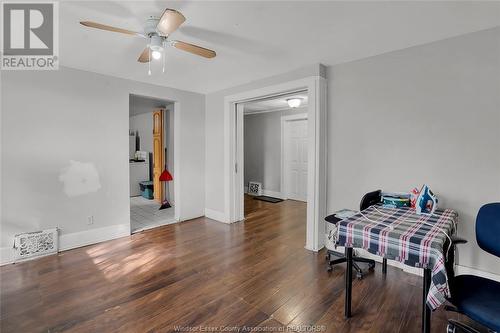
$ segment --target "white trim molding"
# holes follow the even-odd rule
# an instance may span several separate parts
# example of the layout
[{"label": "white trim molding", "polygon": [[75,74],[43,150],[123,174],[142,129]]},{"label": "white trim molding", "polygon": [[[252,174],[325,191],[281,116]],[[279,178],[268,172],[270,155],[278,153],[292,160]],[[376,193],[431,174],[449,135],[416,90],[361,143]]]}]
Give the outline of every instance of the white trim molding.
[{"label": "white trim molding", "polygon": [[274,191],[263,189],[263,195],[266,196],[273,197],[285,200],[284,194],[281,192]]},{"label": "white trim molding", "polygon": [[182,211],[182,205],[180,200],[181,196],[181,173],[180,160],[181,162],[180,154],[181,134],[180,136],[181,120],[182,115],[181,108],[181,103],[176,101],[174,104],[173,116],[174,118],[174,168],[173,172],[174,182],[173,181],[174,189],[174,199],[176,205],[174,211],[174,217],[176,221],[181,221]]},{"label": "white trim molding", "polygon": [[[293,108],[287,107],[278,107],[280,108],[275,108],[263,110],[246,110],[245,108],[244,115],[244,116],[249,115],[260,114],[274,112],[284,111],[288,111],[292,109]],[[298,108],[307,108],[308,105],[306,104],[300,104],[302,105]]]},{"label": "white trim molding", "polygon": [[10,264],[14,263],[15,253],[15,251],[13,247],[4,247],[0,248],[0,266],[7,265],[5,264]]},{"label": "white trim molding", "polygon": [[493,273],[484,271],[469,267],[465,266],[457,265],[455,265],[455,274],[456,276],[461,275],[473,275],[485,278],[499,282],[500,282],[500,275]]},{"label": "white trim molding", "polygon": [[75,233],[65,234],[60,235],[59,241],[60,246],[59,250],[62,251],[94,244],[118,238],[124,237],[130,235],[130,224],[128,223],[126,224],[122,224],[109,226],[101,228],[97,228]]},{"label": "white trim molding", "polygon": [[205,217],[220,222],[226,223],[230,223],[228,218],[227,217],[224,213],[225,212],[221,212],[214,210],[206,208],[205,209]]},{"label": "white trim molding", "polygon": [[224,212],[230,223],[243,220],[243,174],[237,172],[237,165],[239,170],[243,169],[241,149],[237,149],[236,144],[241,145],[241,140],[237,140],[237,136],[242,134],[242,117],[237,117],[237,113],[243,116],[243,109],[236,106],[240,103],[265,97],[277,96],[286,93],[307,90],[308,98],[308,184],[306,243],[305,248],[314,251],[319,251],[324,245],[324,219],[326,211],[326,165],[327,161],[326,134],[327,101],[326,80],[318,75],[305,78],[224,97]]}]

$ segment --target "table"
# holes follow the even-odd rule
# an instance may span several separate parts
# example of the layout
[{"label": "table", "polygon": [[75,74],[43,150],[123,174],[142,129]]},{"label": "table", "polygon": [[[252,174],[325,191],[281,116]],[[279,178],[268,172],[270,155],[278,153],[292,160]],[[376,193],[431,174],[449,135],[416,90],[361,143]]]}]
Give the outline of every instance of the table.
[{"label": "table", "polygon": [[450,237],[455,233],[459,215],[451,209],[437,210],[432,216],[416,214],[415,210],[408,207],[398,208],[387,208],[380,205],[374,205],[351,217],[338,222],[337,227],[336,244],[346,248],[347,265],[346,272],[345,317],[351,317],[352,269],[353,248],[361,248],[373,254],[381,256],[386,259],[396,260],[406,265],[423,269],[422,332],[430,333],[431,311],[440,306],[450,294],[446,270],[447,253],[450,251],[451,241]]}]

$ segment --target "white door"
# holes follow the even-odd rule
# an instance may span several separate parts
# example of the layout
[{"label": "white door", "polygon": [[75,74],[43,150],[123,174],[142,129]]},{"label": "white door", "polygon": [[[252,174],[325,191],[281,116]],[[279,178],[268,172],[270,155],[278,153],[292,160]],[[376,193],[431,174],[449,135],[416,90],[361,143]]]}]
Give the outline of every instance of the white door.
[{"label": "white door", "polygon": [[307,140],[308,136],[307,131],[307,119],[285,121],[284,145],[285,153],[284,167],[285,171],[285,193],[287,198],[302,201],[307,201],[307,171],[308,145]]}]

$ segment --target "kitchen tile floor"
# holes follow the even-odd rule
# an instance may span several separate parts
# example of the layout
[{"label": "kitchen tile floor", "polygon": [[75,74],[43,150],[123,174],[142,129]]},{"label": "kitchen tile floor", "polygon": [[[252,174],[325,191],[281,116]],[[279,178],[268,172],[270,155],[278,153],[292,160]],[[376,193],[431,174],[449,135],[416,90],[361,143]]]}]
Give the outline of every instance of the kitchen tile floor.
[{"label": "kitchen tile floor", "polygon": [[163,225],[170,224],[175,222],[174,207],[161,210],[159,210],[160,204],[153,200],[146,199],[140,196],[130,198],[131,208],[131,229],[133,233],[157,227]]}]

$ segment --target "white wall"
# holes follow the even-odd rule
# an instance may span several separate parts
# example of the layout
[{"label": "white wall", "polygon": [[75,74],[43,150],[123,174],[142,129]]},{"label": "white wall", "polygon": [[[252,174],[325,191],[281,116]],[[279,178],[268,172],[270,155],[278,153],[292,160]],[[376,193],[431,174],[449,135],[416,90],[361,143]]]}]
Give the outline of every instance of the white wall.
[{"label": "white wall", "polygon": [[140,140],[140,151],[146,151],[152,153],[153,149],[152,145],[153,137],[153,133],[152,135],[153,128],[152,111],[148,111],[150,112],[138,114],[130,117],[129,120],[129,128],[135,132],[138,131]]},{"label": "white wall", "polygon": [[475,241],[475,217],[481,205],[494,201],[500,201],[500,28],[498,28],[386,54],[329,68],[328,163],[328,213],[342,207],[357,209],[362,193],[379,188],[396,191],[407,191],[424,183],[428,183],[440,199],[439,206],[456,209],[460,215],[459,234],[469,240],[469,244],[460,246],[459,264],[494,273],[500,274],[500,260],[480,250]]},{"label": "white wall", "polygon": [[[204,215],[204,196],[205,130],[204,95],[125,80],[62,67],[59,71],[14,71],[1,73],[2,139],[1,145],[2,183],[1,240],[2,254],[7,256],[14,234],[57,226],[61,228],[62,239],[83,233],[92,242],[103,228],[118,228],[123,235],[123,226],[129,226],[128,148],[129,93],[166,99],[179,102],[177,112],[179,128],[179,160],[180,170],[174,175],[180,183],[177,209],[182,220]],[[81,174],[92,174],[92,166],[97,172],[101,188],[90,188],[90,192],[75,196],[68,196],[59,178],[71,160],[90,164],[76,166],[76,172],[67,178],[74,181],[73,188],[86,189],[85,185],[78,181]],[[94,225],[87,225],[87,218],[90,214],[95,216]]]},{"label": "white wall", "polygon": [[145,96],[132,94],[129,97],[129,113],[130,117],[140,114],[145,113],[151,112],[151,110],[159,108],[166,108],[173,107],[173,102],[168,100],[155,98],[149,96]]},{"label": "white wall", "polygon": [[245,187],[251,181],[261,182],[264,190],[282,193],[281,184],[281,116],[307,113],[307,108],[302,107],[300,108],[260,113],[248,114],[244,116],[244,179]]}]

